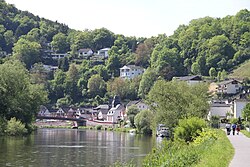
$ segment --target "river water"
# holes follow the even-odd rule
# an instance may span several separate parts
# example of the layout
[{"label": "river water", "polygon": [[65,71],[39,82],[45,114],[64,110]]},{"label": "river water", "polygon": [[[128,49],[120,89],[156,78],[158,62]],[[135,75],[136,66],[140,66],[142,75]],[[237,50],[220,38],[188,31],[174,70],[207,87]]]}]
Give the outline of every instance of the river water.
[{"label": "river water", "polygon": [[141,166],[142,159],[149,153],[156,144],[156,140],[155,137],[116,132],[108,131],[82,130],[69,129],[38,129],[35,133],[27,137],[18,138],[14,137],[0,137],[0,166],[11,166],[15,167],[19,166],[30,167],[58,167],[69,166],[76,167],[80,166],[93,167],[109,166],[118,161],[123,162],[128,162],[133,161],[137,166]]}]

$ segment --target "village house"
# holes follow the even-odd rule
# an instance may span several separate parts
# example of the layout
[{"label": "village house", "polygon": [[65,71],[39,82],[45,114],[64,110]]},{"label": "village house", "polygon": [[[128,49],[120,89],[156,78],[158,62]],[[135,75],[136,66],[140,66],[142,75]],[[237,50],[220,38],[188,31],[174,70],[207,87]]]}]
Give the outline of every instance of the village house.
[{"label": "village house", "polygon": [[98,56],[105,58],[105,59],[109,57],[108,52],[110,49],[111,48],[102,48],[104,49],[100,49],[97,53]]},{"label": "village house", "polygon": [[81,57],[87,57],[92,56],[94,52],[89,48],[84,48],[86,49],[79,49],[78,52],[78,56]]},{"label": "village house", "polygon": [[218,85],[217,89],[217,93],[228,94],[235,94],[239,93],[242,89],[242,83],[240,81],[233,79],[229,79],[231,80],[226,80],[217,84]]},{"label": "village house", "polygon": [[188,76],[178,77],[174,77],[173,80],[179,81],[183,81],[187,83],[189,85],[193,85],[203,82],[202,77],[198,75],[194,75],[192,76]]},{"label": "village house", "polygon": [[40,109],[38,113],[39,116],[51,116],[51,114],[48,109],[44,106],[40,106]]},{"label": "village house", "polygon": [[245,99],[235,99],[233,103],[233,114],[234,118],[240,118],[238,117],[242,118],[242,112],[244,108],[247,104],[248,102],[249,104],[249,101]]},{"label": "village house", "polygon": [[132,79],[144,73],[144,69],[141,67],[133,65],[126,65],[121,68],[120,69],[120,77],[126,79]]},{"label": "village house", "polygon": [[140,110],[145,110],[149,109],[149,107],[144,101],[140,99],[141,100],[130,101],[126,106],[126,112],[130,106],[134,105]]},{"label": "village house", "polygon": [[108,111],[107,116],[107,122],[116,123],[118,123],[119,119],[120,121],[123,114],[124,116],[125,108],[122,104],[121,104],[119,96],[114,96],[112,103],[112,106],[110,110]]},{"label": "village house", "polygon": [[106,120],[107,118],[107,114],[109,110],[109,105],[105,104],[101,105],[100,105],[95,108],[93,108],[93,113],[94,111],[97,115],[97,119],[100,120]]},{"label": "village house", "polygon": [[212,101],[210,105],[210,109],[208,115],[208,119],[209,121],[212,116],[219,116],[220,119],[225,119],[231,117],[231,116],[233,113],[233,108],[232,103],[228,103],[227,101]]}]

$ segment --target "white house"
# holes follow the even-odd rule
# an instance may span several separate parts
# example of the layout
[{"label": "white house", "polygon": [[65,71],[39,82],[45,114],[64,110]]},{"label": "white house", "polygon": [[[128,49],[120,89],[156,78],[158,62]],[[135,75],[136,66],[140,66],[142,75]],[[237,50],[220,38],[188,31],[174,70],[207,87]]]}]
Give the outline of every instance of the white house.
[{"label": "white house", "polygon": [[119,104],[117,105],[115,106],[117,107],[113,107],[108,111],[107,116],[107,122],[117,123],[118,121],[121,117],[121,116],[125,109],[123,106],[124,105]]},{"label": "white house", "polygon": [[65,115],[65,111],[61,108],[59,108],[56,113],[57,116],[64,116]]},{"label": "white house", "polygon": [[229,115],[233,114],[232,108],[232,104],[231,103],[219,102],[212,102],[210,106],[209,114],[208,115],[208,119],[209,119],[213,116],[218,116],[221,118],[219,119],[227,118],[228,114],[231,114]]},{"label": "white house", "polygon": [[104,49],[100,49],[97,54],[97,55],[102,57],[107,58],[109,57],[108,52],[110,49],[111,48],[102,48]]},{"label": "white house", "polygon": [[149,107],[145,102],[144,104],[143,100],[138,100],[134,101],[130,101],[126,106],[126,112],[130,106],[134,105],[140,110],[145,110],[149,109]]},{"label": "white house", "polygon": [[132,79],[144,73],[144,69],[141,67],[133,65],[126,65],[121,68],[120,69],[120,77],[126,79]]},{"label": "white house", "polygon": [[49,56],[53,59],[58,59],[63,58],[69,55],[66,53],[51,53]]},{"label": "white house", "polygon": [[236,99],[235,101],[234,99],[233,106],[233,112],[234,118],[238,118],[241,117],[242,119],[242,112],[244,108],[247,104],[248,103],[250,102],[245,99]]},{"label": "white house", "polygon": [[188,83],[186,84],[193,85],[203,82],[202,77],[198,75],[193,75],[195,76],[187,76],[179,77],[175,77],[172,79],[179,81],[184,81]]},{"label": "white house", "polygon": [[93,55],[93,51],[91,49],[87,48],[85,49],[79,49],[78,52],[78,56],[81,57],[85,57],[92,56]]},{"label": "white house", "polygon": [[229,80],[227,80],[219,83],[217,89],[217,93],[228,94],[235,94],[240,92],[242,88],[242,83],[240,81],[233,79]]},{"label": "white house", "polygon": [[44,106],[41,106],[40,109],[39,113],[38,114],[38,115],[43,116],[51,116],[51,114],[48,109]]}]

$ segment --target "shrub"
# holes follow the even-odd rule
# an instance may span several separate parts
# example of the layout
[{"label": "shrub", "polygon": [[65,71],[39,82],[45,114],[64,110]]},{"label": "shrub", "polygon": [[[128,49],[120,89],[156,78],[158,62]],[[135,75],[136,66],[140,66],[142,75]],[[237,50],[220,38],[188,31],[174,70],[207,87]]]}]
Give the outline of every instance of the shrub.
[{"label": "shrub", "polygon": [[6,130],[7,123],[6,119],[0,117],[0,136],[3,135],[4,135],[4,133]]},{"label": "shrub", "polygon": [[96,128],[97,130],[101,130],[102,129],[102,125],[97,125]]},{"label": "shrub", "polygon": [[9,135],[14,136],[24,135],[27,134],[28,131],[27,130],[25,127],[25,126],[21,121],[17,120],[16,120],[15,116],[14,118],[11,118],[7,123],[6,133]]},{"label": "shrub", "polygon": [[151,123],[151,119],[152,121],[153,116],[152,112],[148,110],[142,110],[141,112],[136,115],[134,120],[135,122],[135,124],[139,132],[145,134],[152,134]]},{"label": "shrub", "polygon": [[192,142],[195,137],[199,136],[199,134],[202,130],[202,129],[206,127],[206,123],[205,120],[201,119],[197,117],[191,117],[193,118],[179,120],[179,122],[178,126],[175,130],[174,135],[175,139],[180,140],[184,140],[186,142]]},{"label": "shrub", "polygon": [[216,140],[218,138],[216,132],[211,129],[206,129],[208,128],[204,129],[203,128],[202,132],[199,132],[199,136],[195,137],[193,141],[195,145],[199,145],[207,141]]}]

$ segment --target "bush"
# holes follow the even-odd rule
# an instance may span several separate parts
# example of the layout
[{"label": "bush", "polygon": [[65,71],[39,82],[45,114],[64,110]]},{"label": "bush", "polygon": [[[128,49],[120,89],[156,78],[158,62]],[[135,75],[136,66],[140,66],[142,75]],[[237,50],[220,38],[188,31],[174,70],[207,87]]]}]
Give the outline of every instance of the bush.
[{"label": "bush", "polygon": [[6,119],[2,118],[0,118],[0,136],[3,135],[4,135],[4,133],[6,130],[7,123]]},{"label": "bush", "polygon": [[139,132],[145,134],[152,134],[151,123],[151,119],[152,121],[153,116],[152,112],[148,110],[142,110],[141,112],[136,115],[134,120],[135,122],[135,124]]},{"label": "bush", "polygon": [[202,129],[206,127],[206,123],[205,120],[201,119],[197,117],[191,117],[193,118],[179,120],[179,124],[177,128],[175,130],[174,135],[175,139],[180,140],[184,140],[186,142],[192,142],[195,137],[199,136],[199,134],[202,130]]},{"label": "bush", "polygon": [[10,118],[12,119],[8,121],[7,124],[6,133],[11,136],[18,136],[27,134],[28,131],[27,130],[25,127],[25,126],[21,121],[17,120],[16,120],[15,116],[14,118]]},{"label": "bush", "polygon": [[102,125],[97,125],[96,128],[97,130],[101,130],[102,129]]}]

